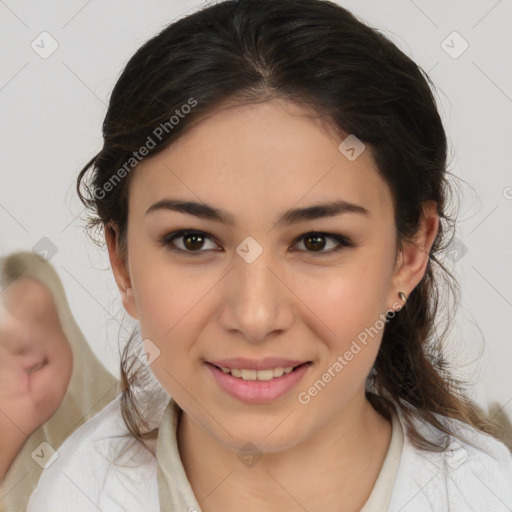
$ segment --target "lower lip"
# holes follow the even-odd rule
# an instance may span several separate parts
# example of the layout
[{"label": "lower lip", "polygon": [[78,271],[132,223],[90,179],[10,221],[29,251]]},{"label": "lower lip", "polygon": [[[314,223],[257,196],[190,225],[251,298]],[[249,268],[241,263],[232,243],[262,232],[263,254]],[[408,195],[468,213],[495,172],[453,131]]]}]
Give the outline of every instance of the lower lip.
[{"label": "lower lip", "polygon": [[297,385],[312,364],[310,363],[304,364],[293,371],[280,377],[274,378],[268,381],[251,380],[251,381],[238,378],[224,372],[210,363],[206,363],[206,365],[218,384],[227,394],[244,402],[249,403],[261,403],[270,402],[279,398],[284,395]]}]

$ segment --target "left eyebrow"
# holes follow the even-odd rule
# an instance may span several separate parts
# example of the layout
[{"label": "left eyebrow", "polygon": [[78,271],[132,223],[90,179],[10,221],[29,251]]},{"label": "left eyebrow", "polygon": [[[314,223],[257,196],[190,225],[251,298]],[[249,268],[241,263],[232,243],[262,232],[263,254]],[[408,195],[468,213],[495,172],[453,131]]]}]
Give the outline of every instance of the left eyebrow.
[{"label": "left eyebrow", "polygon": [[342,200],[341,200],[317,204],[302,208],[291,209],[285,212],[280,218],[277,223],[277,225],[291,225],[299,222],[318,219],[325,217],[331,217],[347,213],[353,213],[371,217],[370,211],[362,206]]},{"label": "left eyebrow", "polygon": [[[371,212],[362,206],[342,200],[316,204],[301,208],[296,208],[288,210],[279,218],[276,225],[291,225],[304,221],[313,220],[325,217],[331,217],[347,213],[354,213],[367,216],[371,216]],[[154,211],[161,210],[170,210],[193,215],[197,217],[220,222],[228,226],[234,225],[234,216],[230,213],[224,210],[202,203],[191,201],[185,201],[176,199],[166,198],[156,202],[147,209],[146,215]]]}]

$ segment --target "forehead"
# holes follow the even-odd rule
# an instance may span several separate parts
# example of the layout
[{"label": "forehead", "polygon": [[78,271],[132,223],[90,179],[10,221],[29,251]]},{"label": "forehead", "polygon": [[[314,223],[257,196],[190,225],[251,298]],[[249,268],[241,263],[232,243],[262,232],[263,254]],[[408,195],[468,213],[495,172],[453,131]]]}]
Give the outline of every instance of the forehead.
[{"label": "forehead", "polygon": [[245,211],[262,212],[277,212],[298,203],[305,205],[317,202],[343,199],[364,206],[377,217],[392,215],[391,193],[387,184],[377,172],[370,147],[366,145],[364,151],[354,160],[350,160],[338,147],[346,137],[309,108],[284,100],[273,100],[260,103],[220,108],[199,120],[170,146],[156,156],[143,160],[135,170],[130,187],[130,208],[146,207],[168,195],[207,203],[238,213]]}]

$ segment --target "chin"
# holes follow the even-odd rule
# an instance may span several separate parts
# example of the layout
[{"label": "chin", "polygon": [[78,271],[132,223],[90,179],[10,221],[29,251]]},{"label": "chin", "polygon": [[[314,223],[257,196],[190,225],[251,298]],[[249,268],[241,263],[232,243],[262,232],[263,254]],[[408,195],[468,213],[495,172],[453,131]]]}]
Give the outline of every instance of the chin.
[{"label": "chin", "polygon": [[232,437],[223,430],[219,431],[217,430],[215,434],[211,433],[222,444],[228,448],[236,452],[245,449],[249,450],[251,445],[255,446],[257,451],[263,453],[276,453],[284,451],[291,448],[301,442],[303,435],[298,434],[296,428],[290,428],[276,427],[280,422],[274,422],[272,427],[266,427],[259,425],[254,420],[250,424],[244,423],[235,423],[230,426],[229,431],[233,437]]}]

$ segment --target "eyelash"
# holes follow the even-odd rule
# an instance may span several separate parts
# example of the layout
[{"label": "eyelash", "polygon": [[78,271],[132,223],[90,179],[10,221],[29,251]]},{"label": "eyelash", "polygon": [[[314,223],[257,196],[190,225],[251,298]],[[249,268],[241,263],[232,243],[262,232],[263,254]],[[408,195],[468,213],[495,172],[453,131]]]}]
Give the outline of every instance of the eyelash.
[{"label": "eyelash", "polygon": [[[346,248],[352,248],[358,246],[347,238],[336,234],[316,231],[312,231],[303,234],[294,240],[293,245],[295,245],[308,236],[318,236],[332,239],[338,243],[337,246],[328,251],[320,251],[318,252],[305,250],[301,251],[308,253],[314,256],[323,256],[338,252]],[[205,250],[200,249],[196,251],[181,249],[173,245],[174,240],[191,234],[195,235],[199,235],[203,238],[213,240],[215,239],[203,231],[189,229],[185,229],[170,233],[161,238],[160,243],[169,250],[185,253],[195,256],[206,252],[211,251],[211,249]]]}]

